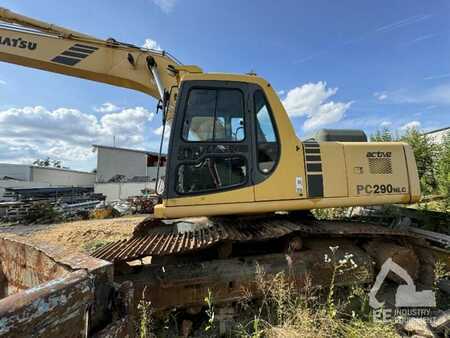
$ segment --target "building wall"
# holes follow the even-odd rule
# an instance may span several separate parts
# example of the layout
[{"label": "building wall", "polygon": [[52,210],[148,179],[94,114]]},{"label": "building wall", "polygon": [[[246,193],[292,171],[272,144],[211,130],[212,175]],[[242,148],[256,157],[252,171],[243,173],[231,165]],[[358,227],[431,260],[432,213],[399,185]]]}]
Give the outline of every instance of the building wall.
[{"label": "building wall", "polygon": [[436,132],[430,133],[427,134],[427,135],[431,140],[433,142],[437,144],[439,144],[443,143],[444,139],[447,134],[450,134],[450,129],[444,129],[446,130],[441,130]]},{"label": "building wall", "polygon": [[116,175],[123,175],[127,177],[142,176],[147,176],[146,167],[147,155],[143,153],[118,149],[112,149],[97,147],[97,176],[96,178],[97,182],[106,182]]},{"label": "building wall", "polygon": [[[149,178],[154,178],[156,181],[157,173],[157,167],[147,167],[147,172],[146,176],[151,177]],[[160,178],[161,177],[165,176],[165,167],[160,167],[159,174]]]},{"label": "building wall", "polygon": [[26,181],[30,181],[31,179],[31,169],[29,165],[22,165],[12,164],[0,163],[0,179],[1,179],[6,176],[19,180]]},{"label": "building wall", "polygon": [[128,183],[96,183],[94,187],[94,193],[101,193],[106,196],[106,201],[111,201],[115,200],[126,199],[133,196],[142,196],[142,189],[154,189],[155,185],[155,182],[137,183],[130,182]]},{"label": "building wall", "polygon": [[48,168],[32,167],[32,181],[46,183],[53,185],[74,186],[94,186],[96,174],[92,173],[71,171],[61,169],[53,168]]}]

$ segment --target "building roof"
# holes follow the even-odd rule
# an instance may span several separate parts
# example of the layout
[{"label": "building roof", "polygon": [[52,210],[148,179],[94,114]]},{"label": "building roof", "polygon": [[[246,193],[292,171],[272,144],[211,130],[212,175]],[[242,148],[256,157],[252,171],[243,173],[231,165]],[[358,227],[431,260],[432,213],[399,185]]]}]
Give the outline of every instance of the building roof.
[{"label": "building roof", "polygon": [[[116,150],[124,151],[135,152],[150,155],[154,156],[158,156],[159,154],[158,152],[149,151],[134,149],[117,147],[101,145],[93,144],[92,146],[95,148],[101,148],[105,149]],[[164,154],[161,154],[164,158],[165,157],[168,155]]]},{"label": "building roof", "polygon": [[67,168],[48,167],[34,166],[36,165],[26,164],[16,164],[4,163],[0,163],[0,167],[3,166],[15,167],[30,168],[43,169],[50,170],[54,170],[68,172],[78,173],[87,174],[91,174],[95,175],[95,173],[93,173],[85,171],[75,170]]},{"label": "building roof", "polygon": [[448,130],[450,131],[450,127],[446,127],[442,128],[430,131],[425,133],[425,135],[433,134],[436,133]]}]

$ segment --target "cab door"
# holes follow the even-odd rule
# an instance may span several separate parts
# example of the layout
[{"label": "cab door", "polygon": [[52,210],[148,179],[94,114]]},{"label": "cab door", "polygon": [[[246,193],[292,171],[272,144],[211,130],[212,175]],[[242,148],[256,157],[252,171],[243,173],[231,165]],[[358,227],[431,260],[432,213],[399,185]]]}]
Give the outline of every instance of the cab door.
[{"label": "cab door", "polygon": [[255,201],[275,201],[301,199],[306,198],[305,165],[302,146],[283,107],[276,94],[269,86],[264,86],[253,85],[250,98],[252,114],[252,120],[254,124],[254,146],[255,152],[254,161]]},{"label": "cab door", "polygon": [[171,134],[169,146],[169,160],[167,170],[167,205],[172,206],[227,203],[236,202],[249,202],[254,200],[253,183],[251,175],[251,166],[253,159],[251,150],[250,113],[248,107],[248,85],[240,82],[210,81],[186,81],[181,87]]}]

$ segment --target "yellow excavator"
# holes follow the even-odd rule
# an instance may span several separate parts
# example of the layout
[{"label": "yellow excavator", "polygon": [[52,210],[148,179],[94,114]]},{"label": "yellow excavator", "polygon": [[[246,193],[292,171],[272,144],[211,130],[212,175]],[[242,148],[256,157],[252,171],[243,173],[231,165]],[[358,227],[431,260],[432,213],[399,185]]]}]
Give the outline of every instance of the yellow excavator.
[{"label": "yellow excavator", "polygon": [[[284,250],[301,251],[313,246],[307,238],[327,238],[342,246],[344,242],[358,238],[361,258],[364,254],[360,248],[371,240],[393,242],[392,246],[372,245],[364,252],[393,252],[410,261],[418,261],[415,252],[398,244],[412,239],[409,234],[371,224],[324,222],[313,219],[306,211],[321,208],[414,203],[420,200],[420,187],[414,155],[410,145],[398,142],[386,143],[368,142],[363,132],[351,130],[324,130],[319,137],[302,141],[296,134],[286,111],[271,84],[255,74],[204,73],[198,66],[182,64],[166,52],[151,50],[111,39],[103,40],[34,19],[0,8],[0,61],[67,75],[144,92],[158,100],[158,109],[162,110],[164,130],[170,129],[167,164],[164,181],[158,176],[159,203],[154,207],[154,216],[140,225],[131,239],[108,244],[93,255],[116,262],[127,262],[152,256],[154,265],[158,262],[157,258],[175,256],[178,263],[188,256],[198,262],[199,256],[224,259],[253,254],[279,253]],[[152,299],[154,304],[167,304],[173,295],[173,289],[155,292]],[[408,262],[409,272],[416,276],[419,265]],[[190,297],[203,299],[204,293],[191,291]],[[218,251],[211,256],[208,250],[213,248]],[[161,287],[160,276],[155,278]],[[228,283],[228,290],[236,290]]]},{"label": "yellow excavator", "polygon": [[[15,25],[0,28],[0,60],[25,66],[129,88],[146,93],[161,101],[164,118],[171,128],[164,194],[161,204],[155,207],[155,218],[177,218],[191,216],[207,216],[235,214],[258,214],[272,212],[346,206],[417,202],[420,197],[418,175],[412,150],[407,144],[395,143],[346,142],[346,135],[337,135],[345,142],[318,142],[314,140],[302,142],[297,136],[282,103],[270,83],[255,75],[204,73],[199,67],[182,65],[167,53],[148,50],[110,39],[106,41],[22,16],[0,8],[0,19]],[[348,140],[365,141],[364,137],[348,134]]]}]

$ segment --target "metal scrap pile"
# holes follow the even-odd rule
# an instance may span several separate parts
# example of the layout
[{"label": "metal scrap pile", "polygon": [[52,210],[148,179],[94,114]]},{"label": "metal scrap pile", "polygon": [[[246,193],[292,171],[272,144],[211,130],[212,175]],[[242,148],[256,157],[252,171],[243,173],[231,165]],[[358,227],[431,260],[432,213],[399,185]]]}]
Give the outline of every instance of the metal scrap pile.
[{"label": "metal scrap pile", "polygon": [[147,196],[137,196],[131,197],[126,200],[116,200],[107,202],[103,202],[96,205],[95,209],[91,211],[90,217],[97,219],[102,219],[114,217],[118,217],[126,215],[137,214],[149,214],[153,213],[154,205],[158,204],[158,196],[149,195]]},{"label": "metal scrap pile", "polygon": [[106,198],[101,194],[95,194],[93,188],[81,187],[52,187],[50,188],[33,188],[29,189],[17,188],[11,188],[7,189],[14,197],[15,201],[0,203],[0,222],[19,222],[28,224],[39,223],[50,223],[62,220],[73,219],[88,218],[90,210],[93,209]]}]

